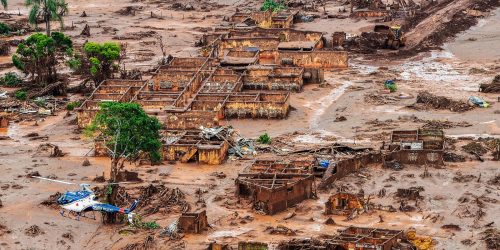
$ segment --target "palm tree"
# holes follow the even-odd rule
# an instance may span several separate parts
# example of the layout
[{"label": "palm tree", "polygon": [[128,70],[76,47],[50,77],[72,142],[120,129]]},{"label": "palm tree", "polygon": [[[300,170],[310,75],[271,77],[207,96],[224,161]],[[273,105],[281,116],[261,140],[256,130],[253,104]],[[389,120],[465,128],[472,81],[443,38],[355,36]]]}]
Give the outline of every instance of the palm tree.
[{"label": "palm tree", "polygon": [[[42,17],[46,25],[46,32],[47,36],[50,36],[51,30],[50,22],[53,20],[59,21],[61,25],[61,30],[64,24],[63,21],[63,17],[68,11],[68,6],[65,0],[26,0],[26,6],[31,6],[31,9],[29,13],[29,22],[37,27],[37,22],[38,17]],[[5,0],[0,0],[1,1],[7,1]]]}]

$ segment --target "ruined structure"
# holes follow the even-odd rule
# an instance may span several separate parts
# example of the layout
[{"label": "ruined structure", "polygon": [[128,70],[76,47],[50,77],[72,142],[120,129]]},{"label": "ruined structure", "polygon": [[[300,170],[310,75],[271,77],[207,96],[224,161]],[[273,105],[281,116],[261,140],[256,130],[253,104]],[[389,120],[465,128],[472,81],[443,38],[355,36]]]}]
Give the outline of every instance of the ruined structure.
[{"label": "ruined structure", "polygon": [[303,163],[296,165],[288,163],[279,163],[272,161],[258,161],[250,168],[248,173],[240,173],[236,181],[236,193],[239,198],[247,198],[252,201],[254,209],[263,211],[267,214],[271,215],[285,210],[289,207],[301,202],[303,200],[311,198],[316,195],[316,189],[314,181],[314,175],[310,174],[310,169]]},{"label": "ruined structure", "polygon": [[339,192],[329,197],[327,202],[325,204],[325,214],[330,215],[330,214],[339,215],[347,215],[351,214],[353,210],[359,210],[363,209],[364,205],[364,198],[357,195],[344,192]]},{"label": "ruined structure", "polygon": [[0,114],[0,128],[7,128],[9,124],[9,120],[7,115]]},{"label": "ruined structure", "polygon": [[180,161],[184,163],[192,161],[213,165],[215,165],[223,163],[226,157],[229,146],[228,142],[224,140],[216,138],[209,140],[201,136],[201,130],[170,130],[163,132],[164,147],[163,148],[163,159],[170,161]]},{"label": "ruined structure", "polygon": [[435,165],[443,165],[444,141],[444,132],[441,130],[431,130],[420,129],[416,130],[410,130],[392,131],[390,144],[386,146],[389,152],[384,159],[386,161],[396,161],[402,164],[409,164],[426,165],[430,164]]},{"label": "ruined structure", "polygon": [[331,162],[325,172],[319,185],[320,188],[325,188],[336,180],[342,178],[351,173],[357,172],[360,168],[365,167],[371,164],[378,163],[382,162],[382,156],[380,152],[366,152],[358,154],[349,157],[337,160]]},{"label": "ruined structure", "polygon": [[295,239],[290,241],[280,242],[277,249],[282,250],[309,249],[354,249],[358,250],[371,249],[389,250],[400,246],[400,240],[403,239],[403,231],[395,230],[371,228],[353,227],[349,227],[343,230],[340,230],[338,235],[326,236],[322,237],[322,239]]},{"label": "ruined structure", "polygon": [[180,232],[187,233],[191,233],[198,234],[205,230],[209,227],[206,212],[204,209],[203,211],[191,213],[182,213],[181,217],[180,217],[177,226],[178,224],[178,229]]},{"label": "ruined structure", "polygon": [[290,93],[301,91],[304,84],[324,82],[324,69],[344,68],[348,66],[347,52],[332,50],[321,32],[304,31],[292,29],[295,13],[289,12],[274,13],[270,12],[256,12],[254,13],[237,13],[230,18],[231,26],[217,28],[207,34],[201,39],[200,44],[205,46],[202,50],[203,57],[179,58],[170,58],[166,65],[160,66],[149,80],[141,81],[119,80],[107,80],[101,83],[91,95],[77,110],[78,126],[82,128],[88,125],[99,110],[99,104],[104,101],[129,102],[138,103],[148,114],[157,116],[164,125],[164,159],[172,161],[177,160],[184,162],[195,161],[208,164],[221,164],[225,159],[229,145],[225,140],[205,140],[197,136],[201,127],[217,127],[220,120],[236,118],[269,119],[282,119],[287,117],[290,109]]}]

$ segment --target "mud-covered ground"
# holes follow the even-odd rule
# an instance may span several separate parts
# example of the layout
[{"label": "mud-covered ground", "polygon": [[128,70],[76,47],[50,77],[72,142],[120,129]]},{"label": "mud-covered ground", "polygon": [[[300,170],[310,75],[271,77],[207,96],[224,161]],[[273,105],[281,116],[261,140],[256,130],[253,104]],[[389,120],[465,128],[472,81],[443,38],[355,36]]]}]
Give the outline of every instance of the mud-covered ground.
[{"label": "mud-covered ground", "polygon": [[[500,138],[500,130],[498,94],[477,93],[479,84],[490,82],[499,71],[499,59],[495,51],[500,51],[498,40],[498,16],[491,16],[440,49],[423,53],[411,58],[394,60],[383,57],[366,59],[359,55],[351,56],[349,69],[325,72],[326,86],[309,85],[300,93],[292,94],[291,104],[294,109],[286,120],[232,120],[223,122],[235,127],[242,136],[254,138],[265,132],[279,141],[287,141],[291,145],[314,146],[337,142],[378,148],[393,129],[416,129],[433,120],[455,124],[445,130],[447,137],[457,140],[455,150],[466,156],[466,162],[447,163],[443,168],[428,168],[429,176],[421,176],[425,169],[419,166],[406,166],[400,171],[371,166],[336,183],[334,187],[318,193],[318,199],[306,201],[274,216],[263,215],[236,201],[234,181],[238,173],[251,164],[252,160],[230,160],[219,166],[168,163],[158,166],[127,166],[129,170],[137,171],[145,183],[126,185],[127,190],[154,183],[181,189],[193,210],[206,209],[211,229],[199,235],[186,235],[177,241],[159,237],[159,230],[129,230],[126,224],[106,226],[99,221],[84,218],[80,221],[61,217],[58,210],[39,204],[55,193],[77,188],[26,178],[27,173],[38,171],[40,175],[80,183],[90,183],[94,177],[108,173],[108,159],[86,156],[92,149],[92,143],[77,130],[74,114],[64,112],[36,121],[32,120],[11,124],[0,136],[11,137],[0,141],[0,199],[3,205],[0,209],[0,249],[119,249],[134,243],[142,244],[148,235],[154,235],[153,246],[160,249],[205,249],[209,242],[214,241],[236,245],[238,241],[257,241],[275,243],[281,240],[334,234],[338,229],[351,225],[398,229],[416,228],[419,234],[433,237],[437,249],[486,249],[480,232],[500,226],[500,185],[493,179],[500,174],[499,164],[485,154],[485,163],[461,151],[460,146],[476,138]],[[241,1],[191,2],[196,11],[179,11],[170,9],[173,2],[95,0],[85,1],[70,0],[70,13],[64,24],[75,29],[65,31],[81,42],[86,40],[127,42],[127,65],[145,70],[153,67],[161,56],[156,35],[133,37],[136,33],[153,31],[162,36],[169,54],[176,56],[195,56],[199,52],[193,45],[205,28],[214,26],[237,8],[254,8],[257,4]],[[343,216],[332,216],[336,225],[325,225],[324,201],[341,186],[354,193],[363,190],[373,203],[400,207],[394,195],[397,188],[423,187],[422,197],[412,212],[390,212],[374,210],[348,221]],[[423,91],[465,102],[471,96],[478,96],[493,104],[488,108],[477,108],[464,112],[429,109],[412,109],[407,106],[414,104],[418,92]],[[302,23],[297,27],[331,33],[337,29],[343,29],[349,33],[359,33],[372,24],[368,20],[320,19],[310,23]],[[166,227],[180,216],[178,212],[149,214],[145,219]],[[48,142],[58,145],[67,155],[53,158],[38,150],[39,145]],[[282,225],[294,230],[294,236],[272,235],[265,231],[267,227]],[[382,86],[386,79],[394,79],[398,88],[395,93],[387,93]],[[11,1],[9,13],[28,13],[19,1]],[[123,15],[116,12],[128,6],[141,6],[134,15]],[[86,22],[91,26],[91,37],[78,37]],[[24,136],[35,132],[48,139],[35,140]],[[459,225],[460,230],[441,229],[446,224]],[[334,11],[340,3],[327,4],[328,11]],[[25,231],[33,225],[39,226],[40,231]],[[469,52],[468,42],[474,42],[473,53]],[[90,166],[81,165],[86,158],[91,162]],[[202,189],[201,204],[196,191]],[[385,196],[378,196],[382,188],[386,190]],[[79,17],[84,10],[89,17]],[[346,121],[335,122],[342,115]],[[151,11],[160,17],[151,18]],[[254,157],[273,157],[262,154]]]}]

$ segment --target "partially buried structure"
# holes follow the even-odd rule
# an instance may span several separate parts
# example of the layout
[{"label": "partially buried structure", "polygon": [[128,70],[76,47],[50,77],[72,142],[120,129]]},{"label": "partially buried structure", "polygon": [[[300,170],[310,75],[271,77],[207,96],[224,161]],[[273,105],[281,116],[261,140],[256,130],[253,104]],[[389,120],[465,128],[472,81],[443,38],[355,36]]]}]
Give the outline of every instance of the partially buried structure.
[{"label": "partially buried structure", "polygon": [[270,161],[256,161],[247,172],[239,174],[236,180],[236,194],[239,198],[251,200],[254,209],[259,210],[271,215],[285,210],[290,207],[299,203],[306,199],[312,198],[316,196],[315,178],[310,169],[307,162],[287,162],[289,163]]},{"label": "partially buried structure", "polygon": [[[77,110],[78,124],[82,128],[88,125],[99,110],[99,104],[104,101],[125,102],[136,102],[150,115],[157,116],[164,125],[165,132],[164,155],[167,160],[195,161],[208,164],[221,164],[227,155],[228,144],[221,141],[212,141],[197,137],[201,127],[217,127],[222,119],[285,119],[290,111],[290,98],[291,92],[301,91],[305,84],[324,82],[324,69],[344,68],[348,66],[347,52],[333,50],[321,32],[293,30],[294,12],[273,13],[269,12],[255,12],[251,13],[237,13],[231,18],[229,26],[220,26],[203,36],[199,43],[203,57],[175,58],[170,59],[167,64],[159,67],[150,79],[138,81],[126,80],[105,80]],[[172,134],[178,134],[176,141],[169,140]],[[209,155],[218,155],[209,159],[204,156]]]},{"label": "partially buried structure", "polygon": [[443,165],[444,163],[443,159],[445,138],[443,130],[431,129],[419,129],[417,130],[401,130],[393,131],[391,135],[390,144],[386,146],[388,150],[388,152],[385,157],[385,161],[395,161],[404,164],[429,165]]}]

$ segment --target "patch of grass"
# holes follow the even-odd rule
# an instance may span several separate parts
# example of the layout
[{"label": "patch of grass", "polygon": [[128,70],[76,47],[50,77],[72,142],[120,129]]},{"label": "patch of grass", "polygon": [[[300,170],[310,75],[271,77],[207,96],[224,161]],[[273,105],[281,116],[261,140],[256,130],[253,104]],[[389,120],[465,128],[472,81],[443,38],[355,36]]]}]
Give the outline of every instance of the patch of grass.
[{"label": "patch of grass", "polygon": [[5,76],[0,77],[0,86],[13,87],[20,85],[23,82],[19,75],[13,72],[9,72],[4,75]]},{"label": "patch of grass", "polygon": [[132,221],[131,227],[132,226],[137,228],[146,229],[156,229],[160,228],[156,221],[152,221],[148,222],[143,221],[143,220],[142,216],[138,215],[135,215]]},{"label": "patch of grass", "polygon": [[258,139],[257,140],[258,143],[265,144],[270,144],[271,142],[271,138],[267,133],[263,133],[265,134],[260,135]]},{"label": "patch of grass", "polygon": [[77,101],[73,102],[71,102],[67,103],[66,108],[69,111],[71,111],[75,109],[75,108],[80,106],[81,104],[81,102]]},{"label": "patch of grass", "polygon": [[14,93],[14,97],[19,100],[26,100],[27,96],[27,92],[26,91],[22,91],[21,90],[17,91]]},{"label": "patch of grass", "polygon": [[0,22],[0,34],[9,34],[11,32],[11,28],[6,24],[2,22]]},{"label": "patch of grass", "polygon": [[264,2],[260,9],[261,11],[265,11],[270,10],[274,12],[279,12],[286,9],[286,7],[282,2],[273,0],[264,0]]}]

